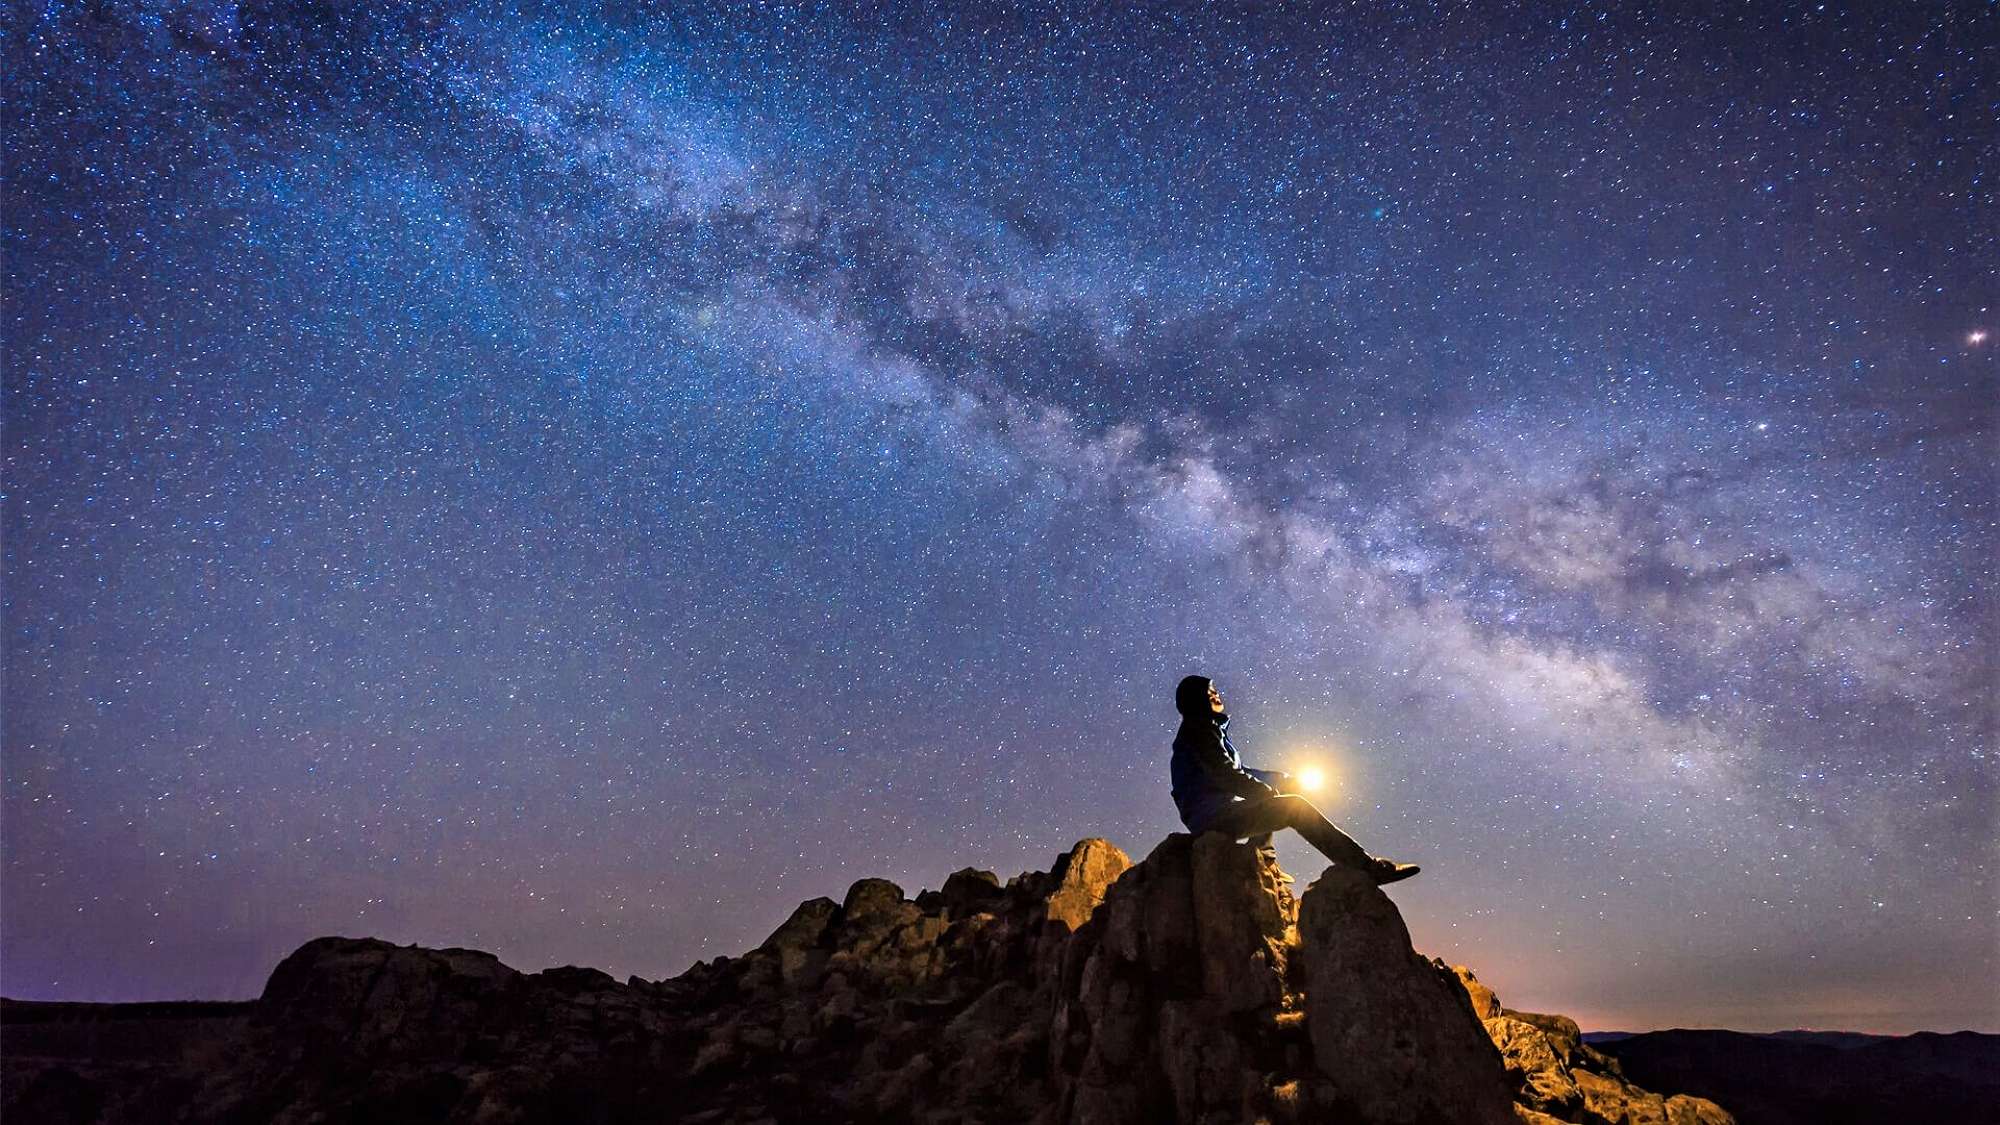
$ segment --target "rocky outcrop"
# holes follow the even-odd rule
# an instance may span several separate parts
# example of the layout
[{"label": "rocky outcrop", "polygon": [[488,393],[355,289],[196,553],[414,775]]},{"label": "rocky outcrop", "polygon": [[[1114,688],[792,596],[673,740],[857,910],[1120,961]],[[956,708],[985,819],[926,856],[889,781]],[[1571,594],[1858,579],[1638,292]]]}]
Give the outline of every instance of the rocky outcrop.
[{"label": "rocky outcrop", "polygon": [[890,881],[862,879],[841,898],[805,901],[757,948],[657,983],[571,967],[524,975],[475,950],[405,948],[370,939],[320,938],[278,965],[259,1000],[215,1027],[201,1050],[148,1058],[143,1067],[60,1053],[5,1058],[7,1119],[175,1122],[1031,1122],[1044,1125],[1341,1121],[1366,1123],[1727,1122],[1713,1104],[1634,1089],[1561,1018],[1509,1011],[1469,973],[1417,955],[1394,904],[1367,879],[1331,868],[1296,900],[1270,854],[1220,837],[1174,834],[1137,865],[1106,840],[1083,840],[1050,868],[1008,880],[967,868],[912,899]]},{"label": "rocky outcrop", "polygon": [[1567,1017],[1506,1009],[1470,969],[1460,966],[1453,972],[1482,1018],[1485,1030],[1505,1062],[1507,1077],[1524,1121],[1580,1122],[1589,1125],[1729,1125],[1734,1119],[1711,1100],[1681,1095],[1665,1097],[1639,1088],[1627,1081],[1617,1060],[1585,1043],[1579,1026]]},{"label": "rocky outcrop", "polygon": [[1452,976],[1414,954],[1394,908],[1371,882],[1332,868],[1306,893],[1302,910],[1267,855],[1214,835],[1193,839],[1177,834],[1113,886],[1093,918],[1068,945],[1053,1017],[1050,1061],[1054,1096],[1050,1120],[1065,1122],[1354,1120],[1376,1122],[1511,1122],[1502,1068]]}]

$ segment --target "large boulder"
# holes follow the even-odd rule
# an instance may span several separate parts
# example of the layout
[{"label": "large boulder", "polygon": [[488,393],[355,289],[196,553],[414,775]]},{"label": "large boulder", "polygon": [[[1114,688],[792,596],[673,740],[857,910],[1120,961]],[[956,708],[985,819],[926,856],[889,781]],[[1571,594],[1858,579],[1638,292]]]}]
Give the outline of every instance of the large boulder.
[{"label": "large boulder", "polygon": [[320,938],[303,946],[275,967],[260,998],[255,1022],[278,1040],[309,1050],[337,1041],[345,1054],[355,1057],[417,1058],[463,1054],[491,1026],[495,1017],[512,1012],[519,1004],[523,975],[482,950],[404,948],[377,939]]},{"label": "large boulder", "polygon": [[1385,894],[1362,872],[1332,866],[1304,893],[1299,920],[1303,981],[1314,1059],[1342,1098],[1362,1119],[1374,1122],[1462,1121],[1468,1125],[1505,1125],[1515,1120],[1504,1068],[1457,976],[1446,966],[1415,953],[1402,918]]},{"label": "large boulder", "polygon": [[1175,833],[1112,885],[1101,906],[1066,946],[1052,1017],[1049,1068],[1055,1080],[1044,1121],[1081,1124],[1152,1121],[1248,1121],[1291,1114],[1298,1099],[1298,1079],[1308,1076],[1304,1051],[1286,1050],[1287,1040],[1297,1045],[1301,1028],[1285,979],[1295,906],[1267,855],[1215,835],[1195,838]]},{"label": "large boulder", "polygon": [[1529,1023],[1507,1016],[1498,1016],[1484,1022],[1484,1026],[1505,1062],[1509,1079],[1522,1103],[1536,1110],[1564,1119],[1582,1107],[1582,1096],[1575,1078],[1546,1033]]}]

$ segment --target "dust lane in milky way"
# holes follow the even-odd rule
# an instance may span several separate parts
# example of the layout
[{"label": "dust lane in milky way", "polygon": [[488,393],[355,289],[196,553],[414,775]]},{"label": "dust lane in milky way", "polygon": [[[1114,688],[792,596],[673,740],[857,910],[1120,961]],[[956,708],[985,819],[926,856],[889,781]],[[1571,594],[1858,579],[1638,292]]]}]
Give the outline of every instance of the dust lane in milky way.
[{"label": "dust lane in milky way", "polygon": [[[755,944],[800,900],[879,874],[916,891],[963,865],[1025,871],[1089,834],[1141,853],[1178,825],[1165,788],[1174,681],[1195,670],[1222,684],[1251,764],[1326,771],[1325,808],[1368,847],[1426,867],[1396,892],[1420,949],[1473,965],[1513,1003],[1605,1026],[2000,1028],[1995,976],[1994,577],[1993,14],[1982,11],[1511,12],[1377,5],[1299,16],[1035,9],[859,19],[781,5],[750,15],[374,6],[332,15],[253,5],[45,5],[8,16],[5,439],[5,993],[48,1000],[250,996],[291,948],[327,932],[489,949],[523,969],[572,962],[655,978]],[[1309,879],[1316,857],[1287,837],[1282,858]]]}]

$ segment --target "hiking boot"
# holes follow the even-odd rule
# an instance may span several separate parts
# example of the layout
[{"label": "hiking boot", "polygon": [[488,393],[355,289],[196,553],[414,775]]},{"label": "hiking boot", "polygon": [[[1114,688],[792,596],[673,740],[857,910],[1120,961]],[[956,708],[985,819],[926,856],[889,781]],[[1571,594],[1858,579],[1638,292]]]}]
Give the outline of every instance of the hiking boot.
[{"label": "hiking boot", "polygon": [[1377,857],[1373,862],[1370,873],[1374,881],[1378,886],[1402,880],[1418,874],[1421,869],[1417,864],[1400,863],[1384,858]]}]

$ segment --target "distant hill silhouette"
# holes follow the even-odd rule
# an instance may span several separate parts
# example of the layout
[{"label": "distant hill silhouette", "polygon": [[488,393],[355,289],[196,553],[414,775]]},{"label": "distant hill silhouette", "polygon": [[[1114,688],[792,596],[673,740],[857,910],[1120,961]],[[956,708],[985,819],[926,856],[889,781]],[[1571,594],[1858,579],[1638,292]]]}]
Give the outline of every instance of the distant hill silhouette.
[{"label": "distant hill silhouette", "polygon": [[1687,1090],[1727,1105],[1745,1125],[1878,1125],[1907,1122],[1929,1125],[1992,1125],[2000,1120],[2000,1035],[1965,1032],[1888,1037],[1841,1032],[1794,1031],[1760,1035],[1720,1030],[1677,1029],[1596,1040],[1599,1049],[1617,1058],[1633,1081],[1650,1086]]},{"label": "distant hill silhouette", "polygon": [[[1753,1033],[1764,1037],[1793,1042],[1815,1043],[1838,1048],[1847,1048],[1866,1045],[1894,1038],[1897,1036],[1855,1032],[1796,1029],[1775,1032]],[[1610,1043],[1649,1033],[1618,1031],[1593,1031],[1584,1033],[1584,1040],[1594,1045]]]},{"label": "distant hill silhouette", "polygon": [[258,1000],[231,1004],[1,1004],[0,1118],[39,1125],[309,1122],[925,1122],[1096,1125],[1184,1122],[1541,1125],[1555,1121],[1728,1125],[1731,1116],[1701,1098],[1657,1095],[1634,1085],[1564,1017],[1508,1010],[1471,972],[1417,955],[1396,906],[1366,876],[1331,867],[1297,899],[1268,855],[1221,837],[1172,834],[1136,865],[1106,840],[1084,839],[1051,868],[1001,880],[967,868],[913,900],[887,880],[861,879],[843,898],[806,901],[755,951],[696,965],[670,981],[618,980],[574,966],[520,974],[486,953],[329,936],[309,942],[277,965]]}]

